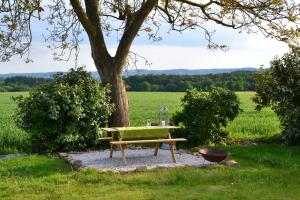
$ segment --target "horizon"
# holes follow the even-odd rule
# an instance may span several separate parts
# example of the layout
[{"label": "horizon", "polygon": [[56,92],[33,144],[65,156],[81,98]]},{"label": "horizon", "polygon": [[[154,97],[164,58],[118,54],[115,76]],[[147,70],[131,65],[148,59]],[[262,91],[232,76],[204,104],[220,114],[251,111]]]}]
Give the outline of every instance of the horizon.
[{"label": "horizon", "polygon": [[[138,70],[145,71],[167,71],[184,70],[188,70],[192,71],[203,70],[203,71],[208,70],[235,70],[233,69],[241,70],[245,69],[246,72],[246,69],[254,69],[258,70],[260,68],[252,67],[232,67],[230,68],[191,68],[183,68],[165,69],[149,69],[145,68],[135,69],[128,69],[123,71],[123,73],[126,73],[126,71],[140,71]],[[66,71],[46,71],[28,72],[20,72],[4,73],[0,73],[0,75],[17,74],[31,74],[48,73],[57,73],[61,72],[64,73],[68,72],[68,70]],[[91,73],[93,72],[97,72],[97,70],[92,71],[86,70]]]}]

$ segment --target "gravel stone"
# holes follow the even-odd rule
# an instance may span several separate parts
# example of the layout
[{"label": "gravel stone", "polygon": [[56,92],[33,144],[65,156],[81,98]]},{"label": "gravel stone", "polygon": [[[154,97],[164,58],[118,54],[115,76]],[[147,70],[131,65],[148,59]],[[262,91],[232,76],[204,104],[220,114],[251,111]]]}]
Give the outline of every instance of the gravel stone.
[{"label": "gravel stone", "polygon": [[146,149],[126,149],[125,153],[127,160],[127,165],[124,164],[121,158],[121,151],[114,151],[112,160],[109,157],[109,150],[99,151],[95,151],[76,153],[68,153],[68,156],[63,158],[68,160],[72,164],[76,164],[81,163],[81,168],[94,168],[101,171],[128,172],[129,171],[140,171],[149,170],[157,168],[168,168],[188,166],[201,167],[209,165],[212,165],[212,163],[205,160],[200,156],[196,156],[188,153],[180,152],[176,152],[177,163],[173,163],[171,154],[170,150],[159,149],[157,157],[154,156],[154,148],[150,148]]},{"label": "gravel stone", "polygon": [[0,155],[0,160],[3,159],[1,160],[7,159],[20,157],[24,157],[28,155],[24,153],[22,154],[17,154],[19,153],[15,154],[12,154]]}]

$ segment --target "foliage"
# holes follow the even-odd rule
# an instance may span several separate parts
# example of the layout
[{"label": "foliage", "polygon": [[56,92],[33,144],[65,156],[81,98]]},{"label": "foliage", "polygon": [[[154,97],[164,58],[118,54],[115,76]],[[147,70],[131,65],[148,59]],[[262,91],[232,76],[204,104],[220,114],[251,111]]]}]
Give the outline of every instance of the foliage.
[{"label": "foliage", "polygon": [[182,92],[192,88],[196,88],[202,91],[207,91],[215,87],[221,87],[226,88],[230,90],[237,91],[255,91],[255,83],[252,72],[233,72],[231,73],[214,74],[200,75],[146,75],[138,76],[140,75],[130,76],[124,79],[128,89],[128,91],[159,91],[178,92]]},{"label": "foliage", "polygon": [[[140,76],[136,75],[125,78],[124,79],[126,83],[128,91],[165,91],[182,92],[192,88],[196,88],[203,91],[207,91],[214,87],[221,87],[226,88],[230,90],[237,91],[255,91],[255,82],[253,76],[253,72],[247,71],[245,72],[237,72],[217,74],[197,75],[144,75]],[[23,76],[17,76],[13,77],[9,77],[4,79],[0,79],[0,92],[4,92],[7,91],[11,92],[20,91],[27,91],[39,85],[44,84],[51,80],[48,78],[43,78]]]},{"label": "foliage", "polygon": [[182,111],[178,112],[173,116],[173,120],[175,124],[182,124],[184,127],[183,132],[179,132],[180,135],[184,135],[188,140],[189,145],[194,146],[201,144],[222,143],[228,136],[228,132],[225,128],[229,121],[233,121],[240,111],[238,98],[236,94],[228,90],[220,88],[214,88],[207,93],[201,92],[195,89],[188,90],[182,100],[183,107]]},{"label": "foliage", "polygon": [[12,77],[9,77],[5,78],[4,83],[8,84],[11,83],[15,83],[22,84],[26,85],[30,87],[34,87],[38,85],[44,84],[50,81],[50,79],[48,78],[33,77],[27,76],[16,76]]},{"label": "foliage", "polygon": [[33,88],[37,87],[39,85],[44,84],[50,81],[50,79],[46,78],[31,77],[25,76],[13,76],[15,77],[10,77],[0,80],[0,92],[11,92],[24,91],[28,91]]},{"label": "foliage", "polygon": [[106,125],[108,117],[113,110],[113,106],[110,102],[109,91],[107,87],[102,88],[99,83],[95,80],[82,68],[78,68],[77,70],[71,69],[68,74],[64,75],[60,74],[55,75],[53,79],[48,84],[42,85],[29,93],[29,97],[20,96],[15,98],[18,105],[17,119],[17,123],[19,127],[31,133],[32,137],[33,147],[38,151],[44,151],[79,150],[95,147],[97,143],[97,137],[100,132],[100,128]]},{"label": "foliage", "polygon": [[291,51],[280,58],[276,58],[271,61],[271,66],[269,69],[261,70],[261,72],[256,75],[257,87],[256,91],[257,91],[255,98],[252,100],[257,104],[256,109],[259,110],[265,107],[270,106],[275,111],[279,118],[283,127],[283,136],[287,144],[300,144],[300,59],[299,48],[295,47],[291,47]]}]

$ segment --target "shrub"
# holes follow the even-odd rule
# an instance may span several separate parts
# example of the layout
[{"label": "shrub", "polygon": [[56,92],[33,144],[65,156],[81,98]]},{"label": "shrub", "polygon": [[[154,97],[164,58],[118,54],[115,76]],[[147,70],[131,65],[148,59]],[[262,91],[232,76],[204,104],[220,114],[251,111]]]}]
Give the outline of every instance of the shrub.
[{"label": "shrub", "polygon": [[253,100],[257,104],[255,109],[260,110],[264,107],[270,106],[276,113],[279,117],[283,129],[282,133],[286,143],[292,145],[296,144],[300,144],[300,48],[295,47],[291,47],[291,51],[283,56],[282,58],[276,58],[271,61],[271,66],[269,69],[261,70],[255,77],[257,83],[256,94]]},{"label": "shrub", "polygon": [[18,96],[15,100],[18,106],[18,110],[16,116],[17,125],[28,132],[32,133],[32,143],[35,151],[45,151],[50,152],[59,151],[82,150],[95,147],[97,144],[97,137],[100,132],[100,127],[107,125],[108,116],[112,113],[114,106],[110,103],[109,90],[107,87],[101,87],[98,81],[94,79],[82,68],[72,69],[66,75],[60,74],[55,75],[53,79],[48,84],[42,85],[30,92],[28,97]]},{"label": "shrub", "polygon": [[1,86],[0,84],[0,92],[7,92],[7,89],[6,89],[2,87]]},{"label": "shrub", "polygon": [[201,144],[208,144],[213,143],[215,144],[224,142],[228,138],[228,133],[225,129],[229,121],[232,121],[238,114],[240,110],[239,106],[239,102],[238,98],[235,93],[223,88],[213,88],[207,93],[199,91],[195,89],[188,90],[182,100],[183,110],[174,114],[172,121],[177,125],[183,125],[184,129],[176,131],[177,136],[182,136],[188,138],[188,146],[195,146]]}]

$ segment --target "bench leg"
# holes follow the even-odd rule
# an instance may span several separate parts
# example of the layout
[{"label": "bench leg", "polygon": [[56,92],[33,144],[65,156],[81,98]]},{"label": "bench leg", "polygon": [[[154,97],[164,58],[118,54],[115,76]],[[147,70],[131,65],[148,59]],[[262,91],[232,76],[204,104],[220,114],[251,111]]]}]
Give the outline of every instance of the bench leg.
[{"label": "bench leg", "polygon": [[176,143],[171,143],[173,142],[169,143],[170,150],[172,155],[173,162],[176,163],[176,157],[174,149],[174,144]]},{"label": "bench leg", "polygon": [[155,149],[154,156],[157,156],[158,151],[159,147],[159,143],[156,143]]},{"label": "bench leg", "polygon": [[112,158],[113,154],[113,144],[110,144],[110,158]]},{"label": "bench leg", "polygon": [[125,155],[124,146],[122,145],[120,145],[121,153],[122,155],[122,159],[125,165],[127,165],[127,161]]}]

